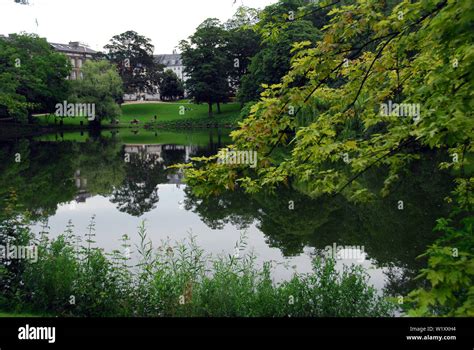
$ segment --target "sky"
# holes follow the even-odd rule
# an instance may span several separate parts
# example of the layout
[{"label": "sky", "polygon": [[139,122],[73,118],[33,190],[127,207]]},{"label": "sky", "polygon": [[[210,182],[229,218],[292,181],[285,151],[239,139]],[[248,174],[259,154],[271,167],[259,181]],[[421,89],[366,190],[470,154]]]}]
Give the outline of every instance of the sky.
[{"label": "sky", "polygon": [[102,50],[111,37],[129,30],[133,30],[151,39],[152,43],[155,47],[155,54],[171,53],[181,40],[186,38],[193,34],[197,26],[207,18],[213,17],[225,21],[232,17],[239,5],[257,8],[262,8],[278,0],[236,0],[234,5],[234,0],[28,0],[30,4],[26,5],[17,4],[12,0],[0,0],[0,34],[5,35],[22,32],[35,33],[51,42],[62,43],[68,43],[72,41],[79,41],[88,44],[92,50]]}]

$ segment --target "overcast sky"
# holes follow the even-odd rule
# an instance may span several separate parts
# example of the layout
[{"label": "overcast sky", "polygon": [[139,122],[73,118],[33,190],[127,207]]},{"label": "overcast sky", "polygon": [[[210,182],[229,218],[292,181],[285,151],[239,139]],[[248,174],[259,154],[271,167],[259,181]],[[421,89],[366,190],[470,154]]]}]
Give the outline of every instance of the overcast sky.
[{"label": "overcast sky", "polygon": [[224,21],[232,16],[240,4],[251,7],[262,8],[278,0],[236,0],[236,4],[231,0],[29,0],[30,5],[17,4],[12,0],[0,0],[0,34],[6,35],[21,32],[35,33],[51,42],[66,43],[73,41],[80,41],[85,43],[95,50],[101,50],[113,35],[119,34],[128,30],[133,30],[151,39],[155,49],[155,53],[171,53],[181,39],[185,39],[194,33],[195,28],[207,18],[214,17]]}]

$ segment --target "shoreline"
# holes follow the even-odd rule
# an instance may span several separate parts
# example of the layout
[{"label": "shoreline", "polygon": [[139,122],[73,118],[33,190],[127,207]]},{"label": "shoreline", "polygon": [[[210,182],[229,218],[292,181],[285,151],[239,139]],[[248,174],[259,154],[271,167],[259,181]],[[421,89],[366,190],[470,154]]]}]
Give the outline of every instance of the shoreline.
[{"label": "shoreline", "polygon": [[163,122],[155,125],[144,125],[136,127],[125,124],[117,126],[102,126],[99,128],[91,128],[87,126],[52,126],[43,126],[31,124],[25,125],[8,125],[0,123],[0,141],[5,141],[18,138],[33,137],[62,132],[76,132],[95,131],[99,132],[105,130],[121,130],[128,129],[152,131],[155,130],[177,130],[212,129],[218,128],[227,129],[234,129],[238,125],[228,123],[222,124],[217,123],[213,125],[210,123],[191,123],[187,122],[173,123],[167,123]]}]

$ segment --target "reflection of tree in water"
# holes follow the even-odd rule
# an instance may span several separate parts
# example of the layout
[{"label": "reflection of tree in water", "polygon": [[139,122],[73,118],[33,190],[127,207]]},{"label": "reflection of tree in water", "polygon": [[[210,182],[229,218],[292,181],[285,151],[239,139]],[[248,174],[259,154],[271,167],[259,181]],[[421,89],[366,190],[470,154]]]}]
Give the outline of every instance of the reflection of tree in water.
[{"label": "reflection of tree in water", "polygon": [[[258,228],[265,234],[267,242],[270,246],[279,248],[285,256],[293,256],[301,254],[306,246],[321,250],[334,243],[341,245],[363,246],[370,259],[379,267],[393,267],[386,276],[388,280],[387,287],[392,292],[411,289],[409,285],[415,283],[412,276],[424,263],[416,258],[438,237],[432,230],[437,218],[444,216],[450,209],[442,200],[451,190],[447,184],[451,183],[447,175],[433,170],[433,162],[419,162],[412,170],[412,173],[397,184],[396,188],[387,197],[375,199],[373,202],[362,204],[351,203],[341,196],[313,199],[297,191],[286,188],[277,190],[275,195],[260,193],[253,196],[238,192],[230,192],[216,198],[198,199],[190,194],[191,189],[187,188],[186,208],[197,213],[210,228],[222,228],[227,222],[242,227],[255,221]],[[404,210],[399,210],[396,203],[400,200],[404,200]],[[377,180],[373,173],[367,178],[375,184]],[[289,209],[289,201],[294,202],[294,210]]]},{"label": "reflection of tree in water", "polygon": [[384,292],[389,295],[407,295],[411,291],[417,287],[419,281],[415,281],[415,277],[419,274],[418,268],[422,267],[421,264],[417,264],[417,268],[411,267],[400,267],[392,266],[388,268],[385,273],[386,278],[386,282],[384,288]]},{"label": "reflection of tree in water", "polygon": [[86,179],[87,183],[86,187],[88,192],[91,196],[98,194],[105,196],[111,195],[113,189],[123,182],[124,176],[124,162],[121,156],[121,145],[114,140],[103,138],[97,138],[93,140],[93,136],[90,132],[88,142],[82,143],[74,143],[76,150],[73,158],[76,172],[80,172],[80,176]]},{"label": "reflection of tree in water", "polygon": [[167,149],[163,149],[162,154],[163,161],[166,166],[168,166],[183,163],[185,162],[185,151],[184,149],[174,148],[176,149],[170,148],[165,148]]},{"label": "reflection of tree in water", "polygon": [[119,187],[114,189],[110,201],[117,204],[117,208],[121,211],[137,217],[155,208],[156,204],[159,200],[157,184],[168,182],[167,181],[165,165],[157,154],[148,154],[142,150],[141,152],[129,155],[129,162],[126,162],[125,169],[125,177],[123,182]]},{"label": "reflection of tree in water", "polygon": [[67,202],[73,199],[76,190],[72,178],[74,171],[74,156],[70,156],[74,151],[73,144],[67,143],[58,145],[51,143],[40,143],[24,139],[15,142],[0,143],[0,212],[3,212],[4,200],[13,189],[18,197],[18,204],[28,211],[33,220],[54,214],[57,208],[58,203]]},{"label": "reflection of tree in water", "polygon": [[218,129],[208,129],[208,141],[206,145],[202,145],[194,149],[192,156],[199,157],[205,156],[208,157],[217,154],[220,149],[225,148],[230,138],[226,137],[231,130],[222,129],[224,130]]},{"label": "reflection of tree in water", "polygon": [[185,202],[185,210],[191,210],[199,215],[201,220],[212,229],[222,229],[225,225],[229,223],[237,227],[242,230],[248,227],[254,222],[258,208],[255,201],[239,192],[226,192],[220,195],[216,198],[199,199],[193,195],[189,187],[184,190],[186,195]]},{"label": "reflection of tree in water", "polygon": [[[107,195],[111,193],[114,186],[122,182],[123,176],[123,158],[120,158],[120,146],[112,140],[103,138],[95,139],[91,134],[89,139],[85,142],[62,141],[58,142],[41,142],[25,139],[15,142],[0,144],[0,199],[5,196],[5,190],[14,189],[18,194],[18,202],[24,206],[32,215],[33,220],[54,215],[59,203],[66,203],[78,198],[78,190],[75,181],[78,173],[85,181],[84,189],[87,193],[88,197],[96,194]],[[16,153],[21,157],[19,162],[14,161]],[[0,200],[0,212],[2,204]]]},{"label": "reflection of tree in water", "polygon": [[[176,174],[177,170],[169,170],[165,172],[165,166],[186,162],[190,156],[202,153],[209,153],[205,147],[177,145],[147,145],[152,147],[161,148],[162,163],[155,165],[154,154],[132,157],[129,164],[124,161],[123,144],[114,138],[101,137],[100,134],[89,133],[85,142],[78,142],[63,140],[57,135],[52,136],[58,142],[46,142],[24,139],[14,142],[0,142],[0,213],[4,206],[3,200],[11,189],[16,191],[19,204],[29,211],[34,220],[54,215],[59,204],[89,198],[96,195],[111,196],[119,206],[119,209],[132,215],[140,215],[152,209],[158,200],[156,185],[163,183],[181,183],[182,174]],[[81,188],[77,188],[77,179],[81,179]],[[19,162],[15,161],[17,153],[20,157]]]}]

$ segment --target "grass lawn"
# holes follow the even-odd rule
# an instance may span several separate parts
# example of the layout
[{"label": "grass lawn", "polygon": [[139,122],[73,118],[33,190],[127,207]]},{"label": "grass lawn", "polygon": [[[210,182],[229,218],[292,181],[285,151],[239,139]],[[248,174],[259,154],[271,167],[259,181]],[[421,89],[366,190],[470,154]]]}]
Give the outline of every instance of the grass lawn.
[{"label": "grass lawn", "polygon": [[[202,130],[178,130],[160,129],[155,131],[142,129],[123,128],[119,130],[102,130],[101,135],[104,137],[114,137],[119,141],[126,144],[172,144],[205,146],[209,144],[211,136],[215,142],[219,138],[216,129]],[[36,140],[54,142],[68,141],[81,142],[86,142],[90,137],[88,132],[70,131],[72,132],[56,133],[48,134],[36,137]],[[221,142],[230,143],[229,129],[221,129]]]},{"label": "grass lawn", "polygon": [[41,315],[37,315],[25,313],[12,313],[4,312],[0,311],[0,318],[13,318],[32,317],[42,317]]},{"label": "grass lawn", "polygon": [[[240,113],[240,103],[230,103],[221,105],[221,114],[217,114],[215,104],[214,107],[214,117],[208,117],[208,104],[192,104],[186,101],[172,103],[140,103],[126,104],[122,105],[122,114],[119,118],[119,127],[130,126],[130,122],[135,119],[139,120],[139,126],[155,122],[154,116],[157,116],[156,122],[158,125],[171,126],[189,126],[213,124],[217,123],[221,125],[235,125]],[[80,126],[81,120],[86,127],[88,123],[87,117],[65,117],[63,121],[64,126]],[[54,115],[44,115],[36,117],[40,120],[40,125],[54,125],[55,118]],[[106,127],[111,125],[111,121],[105,120],[101,124]],[[56,124],[59,125],[59,117]]]}]

